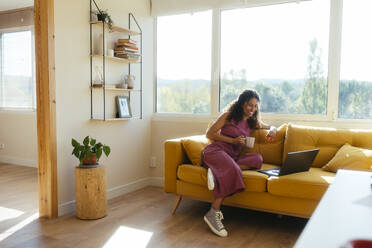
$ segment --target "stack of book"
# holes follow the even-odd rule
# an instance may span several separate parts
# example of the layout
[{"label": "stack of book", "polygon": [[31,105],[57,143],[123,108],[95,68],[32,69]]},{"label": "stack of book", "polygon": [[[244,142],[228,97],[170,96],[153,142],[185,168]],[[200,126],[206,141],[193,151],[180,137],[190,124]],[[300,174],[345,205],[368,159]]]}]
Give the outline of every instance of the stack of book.
[{"label": "stack of book", "polygon": [[114,52],[115,57],[123,58],[133,60],[138,61],[141,55],[139,54],[139,50],[137,46],[136,41],[131,39],[118,39],[118,40],[115,44]]}]

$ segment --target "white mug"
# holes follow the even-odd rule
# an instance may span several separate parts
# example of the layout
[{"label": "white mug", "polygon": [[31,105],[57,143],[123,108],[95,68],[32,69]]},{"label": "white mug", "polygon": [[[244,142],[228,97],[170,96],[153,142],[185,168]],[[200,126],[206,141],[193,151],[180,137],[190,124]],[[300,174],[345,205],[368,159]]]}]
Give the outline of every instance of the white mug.
[{"label": "white mug", "polygon": [[254,147],[255,137],[246,137],[246,138],[245,142],[247,147],[249,148],[253,148]]}]

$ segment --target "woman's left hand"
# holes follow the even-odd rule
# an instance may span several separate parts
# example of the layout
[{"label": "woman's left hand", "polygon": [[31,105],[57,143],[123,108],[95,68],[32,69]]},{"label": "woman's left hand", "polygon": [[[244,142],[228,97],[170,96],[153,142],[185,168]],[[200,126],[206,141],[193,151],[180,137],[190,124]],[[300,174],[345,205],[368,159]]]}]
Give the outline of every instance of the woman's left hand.
[{"label": "woman's left hand", "polygon": [[272,128],[274,129],[269,129],[271,130],[267,133],[266,138],[265,136],[267,142],[271,142],[275,139],[276,135],[276,128]]}]

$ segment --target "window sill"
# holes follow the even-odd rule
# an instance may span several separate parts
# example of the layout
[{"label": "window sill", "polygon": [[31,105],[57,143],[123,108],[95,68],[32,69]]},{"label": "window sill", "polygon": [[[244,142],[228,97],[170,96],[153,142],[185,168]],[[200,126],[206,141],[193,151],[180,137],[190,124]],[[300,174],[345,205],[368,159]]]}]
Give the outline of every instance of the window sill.
[{"label": "window sill", "polygon": [[[291,115],[269,114],[261,114],[262,118],[264,122],[276,124],[277,123],[290,123],[305,125],[318,126],[316,125],[322,126],[342,128],[367,129],[371,129],[372,123],[372,119],[340,119],[330,120],[327,116],[315,115],[311,116],[303,115]],[[151,120],[157,122],[164,122],[203,123],[209,123],[214,120],[218,117],[220,113],[215,116],[208,114],[183,114],[153,113]]]},{"label": "window sill", "polygon": [[6,114],[23,115],[36,115],[36,109],[22,108],[0,108],[0,114]]}]

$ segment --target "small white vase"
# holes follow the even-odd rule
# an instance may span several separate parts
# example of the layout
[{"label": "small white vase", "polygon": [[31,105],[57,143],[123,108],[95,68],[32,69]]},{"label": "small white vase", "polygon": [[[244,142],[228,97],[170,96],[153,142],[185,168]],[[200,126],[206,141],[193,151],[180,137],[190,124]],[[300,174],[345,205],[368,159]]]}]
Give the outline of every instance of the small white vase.
[{"label": "small white vase", "polygon": [[135,76],[133,75],[129,75],[131,74],[125,76],[125,82],[128,86],[128,89],[133,89],[134,87]]}]

